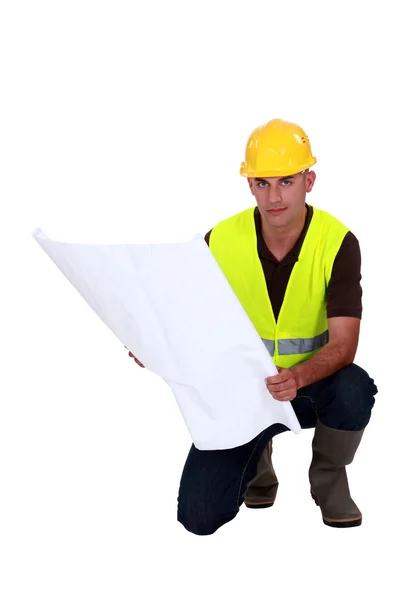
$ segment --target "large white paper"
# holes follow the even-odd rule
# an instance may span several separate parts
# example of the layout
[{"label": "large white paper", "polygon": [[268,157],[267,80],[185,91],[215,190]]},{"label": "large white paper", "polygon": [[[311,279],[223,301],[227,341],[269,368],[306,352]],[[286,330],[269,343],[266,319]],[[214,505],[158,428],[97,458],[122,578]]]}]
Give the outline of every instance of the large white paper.
[{"label": "large white paper", "polygon": [[278,372],[262,341],[201,235],[188,242],[165,244],[80,244],[52,241],[38,228],[32,233],[34,238],[101,319],[125,346],[151,371],[158,375],[170,386],[195,446],[200,450],[226,449],[245,444],[273,423],[281,423],[298,434],[301,428],[290,403],[275,401],[266,388],[264,379]]}]

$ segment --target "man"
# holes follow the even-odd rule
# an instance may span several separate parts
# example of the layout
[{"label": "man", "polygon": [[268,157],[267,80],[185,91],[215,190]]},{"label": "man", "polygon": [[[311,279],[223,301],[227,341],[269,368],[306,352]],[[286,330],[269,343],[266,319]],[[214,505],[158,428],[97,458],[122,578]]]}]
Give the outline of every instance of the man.
[{"label": "man", "polygon": [[[362,514],[350,495],[345,466],[352,462],[371,414],[377,388],[366,372],[353,363],[357,349],[362,308],[361,299],[360,249],[356,237],[336,218],[305,203],[306,194],[311,192],[317,175],[310,168],[316,163],[307,134],[296,124],[276,119],[252,131],[240,172],[246,178],[257,205],[217,224],[205,237],[209,247],[262,339],[277,366],[278,374],[266,380],[266,386],[276,401],[291,402],[302,428],[315,428],[312,446],[313,455],[309,471],[312,498],[320,508],[324,524],[335,527],[361,526]],[[211,534],[235,517],[243,500],[250,509],[273,506],[278,486],[278,481],[271,462],[272,437],[288,429],[277,422],[245,445],[227,450],[201,451],[192,446],[183,470],[178,499],[178,520],[190,531],[199,535]]]}]

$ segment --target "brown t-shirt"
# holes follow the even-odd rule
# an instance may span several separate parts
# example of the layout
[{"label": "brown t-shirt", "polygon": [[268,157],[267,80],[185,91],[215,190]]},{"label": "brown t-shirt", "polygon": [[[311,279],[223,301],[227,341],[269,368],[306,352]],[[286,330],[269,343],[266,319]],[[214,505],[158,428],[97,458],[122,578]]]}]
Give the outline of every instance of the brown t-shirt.
[{"label": "brown t-shirt", "polygon": [[[361,319],[362,313],[361,263],[361,256],[359,242],[353,233],[349,231],[344,238],[341,246],[336,256],[327,290],[327,318],[344,316],[355,317]],[[307,215],[303,229],[297,241],[289,253],[279,262],[270,252],[263,239],[261,227],[261,216],[257,207],[255,207],[254,217],[257,239],[258,254],[263,268],[268,292],[276,320],[277,320],[291,272],[297,260],[313,214],[312,206],[307,205]],[[204,237],[208,245],[212,229]]]}]

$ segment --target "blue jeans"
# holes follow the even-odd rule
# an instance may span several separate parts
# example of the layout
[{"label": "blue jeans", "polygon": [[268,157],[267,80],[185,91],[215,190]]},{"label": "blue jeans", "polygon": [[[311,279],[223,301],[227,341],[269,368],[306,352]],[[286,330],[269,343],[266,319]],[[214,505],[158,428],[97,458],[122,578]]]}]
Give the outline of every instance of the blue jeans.
[{"label": "blue jeans", "polygon": [[[215,450],[201,451],[192,446],[188,455],[182,474],[178,499],[178,520],[189,531],[198,535],[209,535],[236,516],[243,501],[243,496],[249,483],[256,475],[258,463],[267,444],[275,435],[290,430],[285,426],[278,423],[269,427],[245,445],[226,450]],[[302,428],[314,428],[318,419],[327,427],[351,431],[356,431],[365,428],[369,421],[375,400],[374,396],[378,391],[374,382],[365,371],[355,364],[351,364],[329,377],[298,390],[297,396],[291,403]]]}]

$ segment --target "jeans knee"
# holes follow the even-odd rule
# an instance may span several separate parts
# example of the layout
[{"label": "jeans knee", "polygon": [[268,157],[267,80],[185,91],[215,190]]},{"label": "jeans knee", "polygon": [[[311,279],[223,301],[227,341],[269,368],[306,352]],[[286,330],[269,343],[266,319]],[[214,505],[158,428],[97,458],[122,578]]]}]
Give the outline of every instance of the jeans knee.
[{"label": "jeans knee", "polygon": [[177,517],[179,522],[191,533],[202,536],[211,535],[217,531],[220,527],[235,517],[237,513],[229,515],[219,515],[210,510],[199,510],[199,508],[194,506],[189,508],[178,503],[178,512]]},{"label": "jeans knee", "polygon": [[178,520],[185,528],[189,532],[199,536],[212,535],[218,528],[214,523],[208,522],[198,519],[192,517],[184,518],[178,512]]},{"label": "jeans knee", "polygon": [[378,390],[372,378],[370,378],[367,372],[357,365],[351,364],[337,372],[333,378],[332,382],[334,398],[334,404],[337,422],[336,428],[340,429],[357,430],[364,428],[368,424],[375,401],[374,397]]}]

